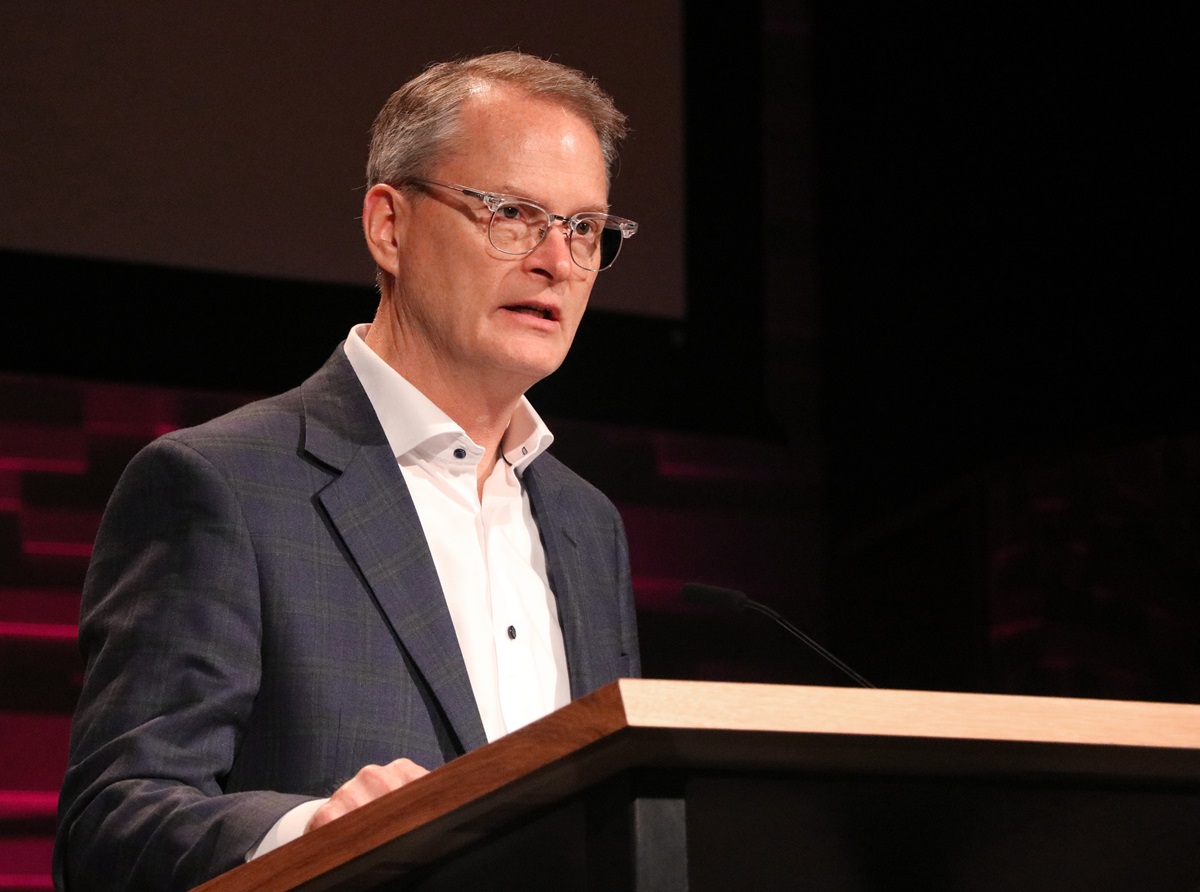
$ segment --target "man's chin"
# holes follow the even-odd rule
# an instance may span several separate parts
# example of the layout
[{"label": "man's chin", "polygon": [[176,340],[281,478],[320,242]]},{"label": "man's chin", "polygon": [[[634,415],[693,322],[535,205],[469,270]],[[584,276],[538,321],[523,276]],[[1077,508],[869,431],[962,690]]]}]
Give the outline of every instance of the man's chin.
[{"label": "man's chin", "polygon": [[553,353],[524,353],[508,356],[502,361],[495,364],[494,369],[495,374],[509,378],[513,381],[513,389],[523,393],[539,381],[554,373],[562,364],[565,359],[565,354],[557,351]]}]

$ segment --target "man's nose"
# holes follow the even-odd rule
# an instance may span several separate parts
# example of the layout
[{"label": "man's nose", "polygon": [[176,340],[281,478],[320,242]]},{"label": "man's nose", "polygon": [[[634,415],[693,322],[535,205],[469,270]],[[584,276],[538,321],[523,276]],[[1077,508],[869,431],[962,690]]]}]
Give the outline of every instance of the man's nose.
[{"label": "man's nose", "polygon": [[573,262],[570,251],[570,230],[568,221],[560,217],[551,221],[548,230],[542,240],[529,256],[539,268],[543,269],[555,279],[567,278],[572,272]]}]

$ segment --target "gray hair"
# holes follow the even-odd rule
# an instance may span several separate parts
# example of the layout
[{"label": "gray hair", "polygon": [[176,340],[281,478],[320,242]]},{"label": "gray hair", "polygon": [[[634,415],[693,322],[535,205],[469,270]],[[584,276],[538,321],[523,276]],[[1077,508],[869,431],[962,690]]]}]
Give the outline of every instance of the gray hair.
[{"label": "gray hair", "polygon": [[589,123],[599,139],[609,182],[616,162],[618,143],[627,133],[626,116],[616,108],[612,99],[592,78],[573,68],[518,52],[503,52],[432,65],[390,96],[373,123],[367,170],[367,188],[383,182],[397,187],[409,179],[427,176],[430,166],[453,150],[459,131],[459,113],[465,100],[481,86],[509,85],[531,97],[559,104]]}]

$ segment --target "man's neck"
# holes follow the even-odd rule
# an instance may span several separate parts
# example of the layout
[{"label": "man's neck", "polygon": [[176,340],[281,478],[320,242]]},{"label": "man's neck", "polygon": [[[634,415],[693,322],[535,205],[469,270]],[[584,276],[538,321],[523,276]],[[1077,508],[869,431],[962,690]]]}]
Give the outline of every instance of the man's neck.
[{"label": "man's neck", "polygon": [[[398,343],[397,330],[390,321],[377,316],[363,339],[368,347],[462,428],[472,441],[484,448],[485,453],[479,464],[479,490],[482,495],[483,482],[489,476],[499,458],[503,440],[524,392],[518,385],[504,386],[504,382],[481,375],[469,375],[441,366],[432,355],[432,351],[407,351]],[[422,356],[428,359],[424,362],[419,361]]]}]

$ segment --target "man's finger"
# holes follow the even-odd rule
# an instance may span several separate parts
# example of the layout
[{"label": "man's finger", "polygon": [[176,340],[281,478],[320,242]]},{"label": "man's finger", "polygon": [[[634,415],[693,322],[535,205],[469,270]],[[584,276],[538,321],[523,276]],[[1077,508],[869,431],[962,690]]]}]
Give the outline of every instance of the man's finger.
[{"label": "man's finger", "polygon": [[328,801],[315,812],[305,828],[306,833],[339,817],[428,773],[428,770],[406,758],[400,758],[385,766],[367,765],[331,795]]}]

